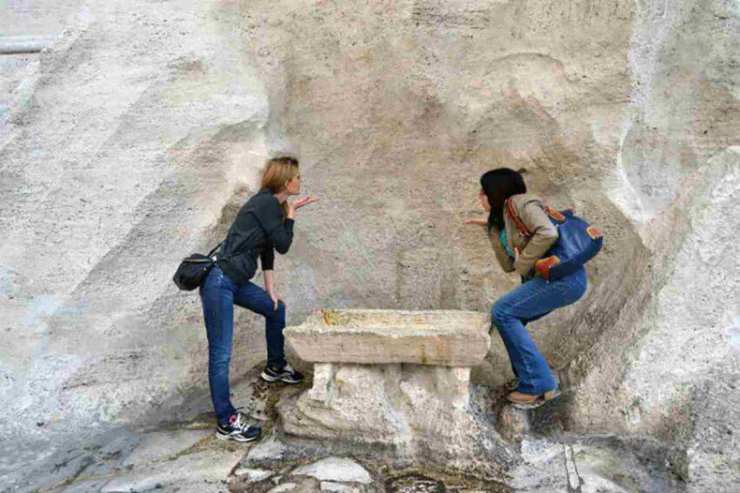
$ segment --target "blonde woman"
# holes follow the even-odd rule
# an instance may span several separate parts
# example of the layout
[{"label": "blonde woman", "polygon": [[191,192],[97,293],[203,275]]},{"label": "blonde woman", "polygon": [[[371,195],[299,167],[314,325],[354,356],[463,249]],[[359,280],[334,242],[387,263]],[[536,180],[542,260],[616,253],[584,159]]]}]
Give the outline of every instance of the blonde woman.
[{"label": "blonde woman", "polygon": [[[230,401],[229,366],[232,350],[234,304],[246,308],[265,317],[267,348],[267,364],[261,374],[262,379],[269,382],[299,383],[304,377],[285,361],[283,332],[286,318],[285,304],[279,299],[273,279],[274,251],[283,254],[287,253],[293,240],[293,226],[297,210],[319,199],[306,197],[289,202],[288,197],[300,194],[301,180],[298,161],[290,157],[278,157],[267,161],[263,174],[260,191],[248,200],[238,213],[218,254],[218,259],[200,289],[209,348],[209,383],[213,405],[217,418],[217,438],[247,442],[258,439],[261,429],[248,423],[245,415],[237,411]],[[264,274],[264,289],[250,281],[256,273],[258,257]]]}]

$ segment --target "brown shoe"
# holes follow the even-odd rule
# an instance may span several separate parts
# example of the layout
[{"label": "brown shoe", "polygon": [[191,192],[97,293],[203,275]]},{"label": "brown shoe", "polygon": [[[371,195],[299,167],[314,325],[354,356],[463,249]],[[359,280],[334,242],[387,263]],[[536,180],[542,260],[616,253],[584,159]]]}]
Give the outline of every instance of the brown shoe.
[{"label": "brown shoe", "polygon": [[511,402],[513,406],[519,409],[534,409],[539,407],[551,400],[554,399],[560,395],[560,392],[557,388],[539,395],[528,394],[516,391],[509,393],[507,399]]}]

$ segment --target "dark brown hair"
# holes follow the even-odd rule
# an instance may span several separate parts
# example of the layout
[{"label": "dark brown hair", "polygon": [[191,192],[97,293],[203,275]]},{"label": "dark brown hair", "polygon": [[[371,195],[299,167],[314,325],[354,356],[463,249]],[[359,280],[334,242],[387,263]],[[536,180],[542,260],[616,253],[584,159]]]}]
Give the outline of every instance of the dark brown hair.
[{"label": "dark brown hair", "polygon": [[522,176],[519,172],[508,168],[496,168],[485,173],[480,177],[480,182],[483,193],[487,196],[491,209],[488,220],[488,225],[489,231],[494,228],[500,230],[504,228],[504,221],[503,214],[505,201],[510,197],[514,195],[526,193],[527,189]]}]

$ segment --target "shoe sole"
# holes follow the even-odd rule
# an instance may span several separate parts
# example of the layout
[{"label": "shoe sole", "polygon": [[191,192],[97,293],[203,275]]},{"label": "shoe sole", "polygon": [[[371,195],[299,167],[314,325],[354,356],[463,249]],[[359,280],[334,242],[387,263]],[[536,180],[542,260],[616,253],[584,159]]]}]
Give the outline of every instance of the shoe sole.
[{"label": "shoe sole", "polygon": [[236,441],[240,443],[245,443],[254,441],[258,439],[260,435],[259,434],[253,437],[245,437],[243,436],[239,437],[235,435],[224,435],[220,433],[216,432],[216,436],[219,440],[226,441]]},{"label": "shoe sole", "polygon": [[273,383],[279,381],[290,384],[296,384],[301,382],[302,380],[291,379],[290,377],[276,376],[278,377],[268,375],[264,371],[260,375],[261,379],[269,383]]},{"label": "shoe sole", "polygon": [[529,403],[519,402],[515,402],[509,401],[512,406],[518,409],[526,410],[535,409],[540,407],[546,403],[559,397],[561,394],[560,390],[556,389],[555,390],[546,392],[535,400]]}]

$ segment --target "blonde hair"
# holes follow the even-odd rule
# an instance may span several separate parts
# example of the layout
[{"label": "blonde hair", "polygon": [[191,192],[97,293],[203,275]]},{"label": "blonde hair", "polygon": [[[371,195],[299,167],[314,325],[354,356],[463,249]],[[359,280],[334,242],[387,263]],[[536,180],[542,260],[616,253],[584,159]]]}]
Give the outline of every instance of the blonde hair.
[{"label": "blonde hair", "polygon": [[[279,156],[281,157],[271,158],[266,162],[261,181],[261,189],[268,189],[274,194],[281,193],[289,181],[299,175],[299,163],[297,159],[289,156]],[[287,203],[282,203],[283,209],[287,216]]]}]

